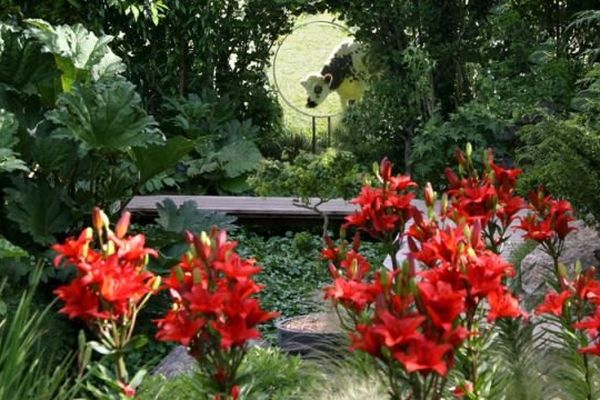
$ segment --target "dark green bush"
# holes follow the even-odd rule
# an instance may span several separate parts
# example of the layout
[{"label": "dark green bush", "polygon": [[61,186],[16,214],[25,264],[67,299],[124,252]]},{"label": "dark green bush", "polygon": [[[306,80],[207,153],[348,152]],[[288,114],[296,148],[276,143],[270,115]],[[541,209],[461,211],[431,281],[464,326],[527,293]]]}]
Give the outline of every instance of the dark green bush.
[{"label": "dark green bush", "polygon": [[550,118],[538,124],[529,126],[523,129],[520,136],[524,143],[520,157],[520,163],[524,165],[526,173],[519,182],[521,191],[525,192],[534,188],[542,183],[553,195],[569,199],[580,212],[580,217],[593,216],[596,222],[600,221],[600,132],[596,129],[581,124],[576,120],[561,121],[554,118]]}]

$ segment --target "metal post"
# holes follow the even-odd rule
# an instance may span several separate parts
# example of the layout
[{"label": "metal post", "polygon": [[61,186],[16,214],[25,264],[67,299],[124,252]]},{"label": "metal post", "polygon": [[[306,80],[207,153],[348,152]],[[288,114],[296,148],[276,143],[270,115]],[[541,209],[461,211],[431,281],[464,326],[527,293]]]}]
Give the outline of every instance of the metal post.
[{"label": "metal post", "polygon": [[330,147],[331,147],[331,116],[328,116],[327,119],[327,146]]},{"label": "metal post", "polygon": [[316,154],[316,117],[313,116],[312,119],[312,150],[313,154]]}]

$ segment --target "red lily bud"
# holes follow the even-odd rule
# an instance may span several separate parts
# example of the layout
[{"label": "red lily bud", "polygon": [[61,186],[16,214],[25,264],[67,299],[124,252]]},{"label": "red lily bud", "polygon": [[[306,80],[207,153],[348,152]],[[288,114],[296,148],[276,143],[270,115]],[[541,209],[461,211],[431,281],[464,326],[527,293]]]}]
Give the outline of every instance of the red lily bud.
[{"label": "red lily bud", "polygon": [[332,278],[335,279],[339,278],[340,276],[340,275],[337,269],[334,264],[330,263],[328,266],[329,272]]},{"label": "red lily bud", "polygon": [[131,213],[127,211],[125,211],[117,223],[115,229],[115,234],[117,238],[122,239],[126,234],[128,230],[130,222],[131,217]]},{"label": "red lily bud", "polygon": [[414,257],[408,257],[408,267],[409,277],[413,278],[416,274],[416,266]]},{"label": "red lily bud", "polygon": [[428,182],[425,187],[424,192],[424,194],[425,202],[428,208],[432,208],[433,207],[435,203],[435,199],[436,195],[434,191],[430,182]]},{"label": "red lily bud", "polygon": [[128,398],[134,398],[136,394],[136,392],[134,388],[126,384],[119,380],[117,383],[123,395]]},{"label": "red lily bud", "polygon": [[240,390],[239,386],[236,385],[232,388],[231,393],[232,400],[238,400],[240,394]]},{"label": "red lily bud", "polygon": [[457,148],[456,148],[455,152],[455,156],[459,165],[463,167],[466,167],[467,163],[467,158],[466,160],[465,154],[461,149]]},{"label": "red lily bud", "polygon": [[460,185],[460,181],[458,177],[451,168],[446,168],[445,171],[446,178],[447,178],[450,185],[450,187],[459,187]]},{"label": "red lily bud", "polygon": [[360,233],[358,232],[356,232],[353,239],[353,247],[352,247],[354,251],[358,251],[360,247]]},{"label": "red lily bud", "polygon": [[386,157],[381,160],[379,168],[379,174],[383,182],[388,182],[391,176],[391,172],[392,166],[391,162]]},{"label": "red lily bud", "polygon": [[340,277],[340,274],[335,266],[331,263],[328,263],[330,264],[326,267],[329,269],[329,276],[330,274],[333,279],[336,279]]},{"label": "red lily bud", "polygon": [[102,211],[99,207],[94,207],[92,213],[92,224],[94,228],[96,231],[100,231],[103,229],[104,223],[104,219],[102,216],[103,212]]},{"label": "red lily bud", "polygon": [[473,227],[470,238],[472,247],[475,248],[477,247],[481,239],[481,233],[482,229],[480,220],[476,220],[473,225]]},{"label": "red lily bud", "polygon": [[419,251],[419,249],[417,245],[412,237],[408,236],[407,239],[407,241],[410,252],[415,253]]}]

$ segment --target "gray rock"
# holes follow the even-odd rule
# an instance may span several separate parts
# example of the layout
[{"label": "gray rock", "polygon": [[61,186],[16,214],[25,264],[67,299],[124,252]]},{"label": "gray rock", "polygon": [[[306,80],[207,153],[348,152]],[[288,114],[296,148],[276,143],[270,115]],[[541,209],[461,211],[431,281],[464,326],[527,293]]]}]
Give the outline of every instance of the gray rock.
[{"label": "gray rock", "polygon": [[196,360],[188,354],[187,349],[182,346],[177,346],[159,363],[151,373],[156,376],[161,375],[167,378],[172,378],[179,375],[191,373],[196,367]]},{"label": "gray rock", "polygon": [[[580,261],[583,268],[599,265],[595,253],[600,247],[600,238],[595,230],[587,226],[581,221],[576,221],[574,224],[577,230],[568,235],[565,241],[565,247],[562,255],[559,261],[567,266],[571,271],[576,261]],[[538,298],[543,291],[544,293],[545,277],[553,275],[553,263],[551,257],[544,253],[539,245],[536,249],[524,258],[521,264],[523,290],[526,297],[533,298]]]},{"label": "gray rock", "polygon": [[[156,366],[152,372],[152,375],[157,376],[161,375],[167,378],[172,378],[180,375],[189,374],[195,370],[197,366],[196,360],[188,354],[187,348],[183,346],[177,346]],[[265,348],[270,346],[266,341],[261,339],[257,340],[249,340],[247,346],[252,347],[258,347]]]}]

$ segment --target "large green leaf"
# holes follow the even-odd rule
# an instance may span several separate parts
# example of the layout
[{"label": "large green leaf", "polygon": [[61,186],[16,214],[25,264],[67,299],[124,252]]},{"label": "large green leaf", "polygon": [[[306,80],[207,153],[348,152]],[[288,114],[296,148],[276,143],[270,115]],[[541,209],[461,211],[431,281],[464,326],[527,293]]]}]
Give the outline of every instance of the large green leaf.
[{"label": "large green leaf", "polygon": [[30,235],[35,242],[46,246],[56,241],[55,234],[64,232],[69,228],[71,221],[69,209],[63,201],[63,191],[58,188],[53,188],[44,182],[37,183],[32,181],[16,181],[14,188],[5,188],[7,216],[10,220],[16,223],[21,231]]},{"label": "large green leaf", "polygon": [[4,238],[5,237],[0,236],[0,259],[19,258],[27,256],[29,254],[25,250],[13,244]]},{"label": "large green leaf", "polygon": [[40,170],[46,173],[55,172],[64,176],[72,173],[74,169],[77,169],[78,163],[78,152],[79,144],[73,140],[67,140],[63,138],[59,138],[52,135],[40,135],[35,138],[31,145],[31,160],[38,166]]},{"label": "large green leaf", "polygon": [[255,171],[262,159],[262,156],[256,144],[251,141],[241,140],[222,147],[216,156],[225,173],[226,177],[234,178],[249,172]]},{"label": "large green leaf", "polygon": [[16,135],[18,124],[13,114],[9,113],[4,110],[0,109],[0,173],[5,172],[12,172],[18,170],[27,171],[28,169],[24,161],[20,160],[17,153],[10,149],[18,143],[18,139]]},{"label": "large green leaf", "polygon": [[207,231],[213,226],[229,230],[235,229],[234,223],[236,218],[221,213],[202,210],[198,209],[197,204],[193,201],[184,202],[178,209],[174,202],[170,199],[165,199],[162,204],[157,202],[158,215],[156,222],[162,229],[168,232],[178,233],[182,233],[188,230],[196,232],[203,231]]},{"label": "large green leaf", "polygon": [[247,192],[251,189],[250,185],[248,183],[248,176],[244,175],[239,176],[234,178],[225,178],[217,180],[217,191],[221,194],[236,194],[238,195]]},{"label": "large green leaf", "polygon": [[194,149],[195,142],[184,137],[180,136],[176,136],[167,140],[164,144],[151,145],[144,148],[136,148],[132,150],[134,162],[140,173],[140,183],[142,184],[164,171],[175,166],[184,156]]},{"label": "large green leaf", "polygon": [[41,52],[40,45],[32,40],[25,38],[19,30],[13,27],[0,23],[0,40],[3,42],[0,50],[0,84],[5,85],[15,92],[31,95],[38,94],[40,86],[53,79],[59,76],[59,72],[54,66],[54,61],[52,56]]},{"label": "large green leaf", "polygon": [[223,170],[223,175],[228,178],[236,178],[249,172],[253,172],[257,169],[262,158],[260,151],[254,142],[247,140],[238,140],[238,141],[225,145],[221,149],[208,155],[201,170],[202,173],[211,173],[216,172],[219,168]]},{"label": "large green leaf", "polygon": [[16,135],[18,128],[18,123],[14,115],[0,108],[0,148],[11,148],[18,143],[18,139]]},{"label": "large green leaf", "polygon": [[93,149],[125,152],[132,147],[145,147],[151,144],[161,143],[164,139],[158,128],[155,120],[145,112],[141,104],[141,98],[136,92],[133,84],[121,79],[109,81],[101,81],[89,86],[76,85],[71,92],[60,95],[57,104],[57,109],[50,111],[46,116],[61,127],[56,132],[60,137],[74,138],[81,142],[85,150]]},{"label": "large green leaf", "polygon": [[4,148],[0,148],[0,173],[7,172],[13,172],[19,170],[24,171],[28,171],[27,165],[23,161],[18,158],[16,153],[9,149]]},{"label": "large green leaf", "polygon": [[120,58],[114,54],[108,45],[114,38],[108,35],[102,35],[98,37],[80,24],[72,26],[62,25],[54,27],[45,21],[38,19],[31,19],[27,21],[31,27],[28,31],[29,35],[37,39],[43,46],[43,50],[54,55],[56,64],[63,72],[61,79],[63,84],[63,89],[66,93],[71,90],[74,83],[84,81],[90,78],[95,81],[103,77],[114,76],[124,71],[125,67]]}]

